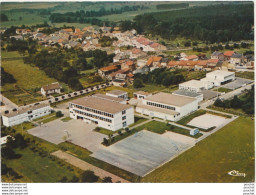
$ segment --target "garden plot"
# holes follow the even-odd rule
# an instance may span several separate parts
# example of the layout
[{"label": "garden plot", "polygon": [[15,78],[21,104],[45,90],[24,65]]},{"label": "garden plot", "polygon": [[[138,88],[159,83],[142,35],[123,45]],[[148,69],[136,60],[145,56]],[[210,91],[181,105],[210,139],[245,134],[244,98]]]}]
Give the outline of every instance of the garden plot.
[{"label": "garden plot", "polygon": [[199,116],[191,120],[187,125],[193,126],[196,127],[203,129],[208,129],[212,127],[217,127],[221,125],[226,122],[227,119],[223,117],[210,114],[205,114],[200,116]]},{"label": "garden plot", "polygon": [[190,146],[190,144],[179,142],[171,137],[168,137],[154,133],[144,130],[143,130],[127,138],[112,145],[101,150],[97,151],[90,156],[101,160],[125,170],[135,174],[139,176],[143,176],[155,169],[159,166],[166,162],[176,155],[180,153]]}]

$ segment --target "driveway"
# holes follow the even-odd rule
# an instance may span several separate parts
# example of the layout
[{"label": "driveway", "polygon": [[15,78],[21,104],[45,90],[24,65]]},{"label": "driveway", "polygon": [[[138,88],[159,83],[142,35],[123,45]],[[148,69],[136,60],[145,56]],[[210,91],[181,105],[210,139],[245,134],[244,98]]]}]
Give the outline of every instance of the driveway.
[{"label": "driveway", "polygon": [[95,130],[96,125],[90,124],[86,124],[85,122],[78,120],[74,120],[74,119],[64,122],[60,120],[62,119],[58,119],[40,126],[38,126],[32,129],[28,130],[28,133],[48,141],[55,144],[59,144],[65,141],[64,137],[66,137],[68,141],[74,144],[87,149],[91,151],[91,152],[95,152],[103,147],[101,143],[106,136],[100,133],[93,131],[94,128]]}]

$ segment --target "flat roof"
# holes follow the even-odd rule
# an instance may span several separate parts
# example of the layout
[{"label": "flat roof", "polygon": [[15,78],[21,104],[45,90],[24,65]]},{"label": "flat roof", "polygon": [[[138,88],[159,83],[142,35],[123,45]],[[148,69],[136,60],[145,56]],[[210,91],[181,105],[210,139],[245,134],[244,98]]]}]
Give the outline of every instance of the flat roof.
[{"label": "flat roof", "polygon": [[98,97],[99,98],[108,100],[118,102],[123,102],[126,101],[122,98],[119,98],[111,96],[108,96],[104,94],[98,93],[95,94],[91,96],[96,97]]},{"label": "flat roof", "polygon": [[143,91],[136,91],[138,92],[134,92],[134,94],[147,95],[145,96],[149,95],[152,95],[152,93],[150,93]]},{"label": "flat roof", "polygon": [[178,95],[186,96],[193,97],[197,97],[203,95],[201,93],[193,92],[194,91],[181,90],[177,90],[173,92],[173,94]]},{"label": "flat roof", "polygon": [[144,99],[147,100],[157,102],[169,105],[178,106],[183,106],[189,103],[196,101],[196,98],[186,97],[172,94],[160,92],[154,95],[150,96]]},{"label": "flat roof", "polygon": [[158,112],[167,114],[172,115],[176,115],[180,112],[178,112],[171,110],[157,107],[143,104],[142,102],[139,102],[137,105],[138,108],[142,108]]},{"label": "flat roof", "polygon": [[218,70],[214,71],[206,74],[209,75],[214,75],[229,76],[235,74],[235,72],[225,71],[221,70]]},{"label": "flat roof", "polygon": [[3,113],[2,115],[7,117],[11,117],[16,116],[22,114],[31,110],[35,110],[40,108],[50,106],[49,104],[45,103],[41,103],[37,105],[31,105],[24,108],[18,108],[17,111],[13,111],[8,113],[9,114],[5,114]]},{"label": "flat roof", "polygon": [[197,80],[189,80],[189,81],[179,84],[181,85],[185,85],[189,87],[203,87],[204,86],[204,82]]},{"label": "flat roof", "polygon": [[112,90],[105,93],[107,94],[120,95],[126,94],[127,92],[120,90]]},{"label": "flat roof", "polygon": [[133,107],[128,105],[122,104],[108,100],[99,98],[94,96],[87,96],[89,97],[85,97],[74,100],[70,103],[72,103],[83,106],[98,110],[106,112],[113,114],[120,112],[127,109]]}]

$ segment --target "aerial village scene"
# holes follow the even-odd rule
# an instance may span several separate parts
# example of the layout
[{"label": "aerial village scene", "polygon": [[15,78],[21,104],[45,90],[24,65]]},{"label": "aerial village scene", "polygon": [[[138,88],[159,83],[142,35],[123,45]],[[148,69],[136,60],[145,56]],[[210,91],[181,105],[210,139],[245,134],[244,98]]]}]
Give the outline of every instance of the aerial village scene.
[{"label": "aerial village scene", "polygon": [[[176,2],[175,1],[128,2],[1,2],[1,139],[1,182],[20,183],[180,183],[186,182],[213,183],[253,182],[255,173],[254,138],[254,19],[253,2],[192,2]],[[234,177],[234,170],[246,174],[242,177]]]}]

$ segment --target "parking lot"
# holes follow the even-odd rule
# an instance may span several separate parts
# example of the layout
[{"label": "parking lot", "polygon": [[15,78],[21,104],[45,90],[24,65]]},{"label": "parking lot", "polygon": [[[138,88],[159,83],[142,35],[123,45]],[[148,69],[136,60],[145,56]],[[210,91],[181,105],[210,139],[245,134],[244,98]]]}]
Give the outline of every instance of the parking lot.
[{"label": "parking lot", "polygon": [[223,117],[210,114],[206,114],[199,116],[191,120],[188,124],[188,125],[196,127],[203,129],[208,129],[215,126],[216,127],[220,126],[221,125],[226,122],[227,119]]},{"label": "parking lot", "polygon": [[252,80],[242,78],[236,77],[236,80],[233,81],[221,86],[221,87],[233,90],[241,87],[245,85],[249,84],[253,82]]},{"label": "parking lot", "polygon": [[45,124],[41,126],[38,126],[32,129],[28,130],[28,133],[48,141],[55,144],[59,144],[65,141],[64,137],[66,137],[68,141],[82,147],[87,149],[93,152],[103,147],[101,143],[102,142],[105,135],[102,134],[94,131],[93,130],[96,126],[92,124],[86,124],[85,122],[78,120],[74,120],[74,119],[64,122],[59,119]]},{"label": "parking lot", "polygon": [[180,142],[171,136],[165,136],[144,130],[143,130],[133,135],[110,146],[96,152],[91,155],[91,156],[111,164],[120,168],[126,170],[139,176],[143,176],[169,160],[173,157],[181,152],[185,149],[192,145],[189,143]]}]

